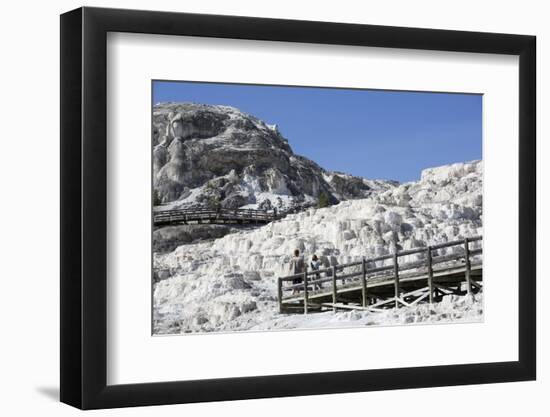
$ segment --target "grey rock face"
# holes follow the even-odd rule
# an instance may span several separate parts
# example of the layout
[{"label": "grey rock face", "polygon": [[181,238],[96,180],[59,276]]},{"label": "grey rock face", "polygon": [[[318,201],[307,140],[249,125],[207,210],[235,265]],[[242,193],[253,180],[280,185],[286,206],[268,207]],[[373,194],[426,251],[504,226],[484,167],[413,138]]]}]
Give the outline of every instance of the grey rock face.
[{"label": "grey rock face", "polygon": [[227,234],[242,230],[231,226],[221,225],[178,225],[174,226],[167,226],[155,229],[153,232],[153,252],[157,253],[170,252],[180,245],[215,239],[225,236]]},{"label": "grey rock face", "polygon": [[333,172],[329,181],[329,182],[336,195],[342,200],[354,199],[360,197],[367,197],[372,194],[400,184],[396,181],[370,180],[345,174],[338,172]]},{"label": "grey rock face", "polygon": [[235,208],[244,206],[262,208],[286,208],[307,204],[315,204],[323,192],[333,204],[343,199],[363,198],[370,195],[375,191],[383,191],[396,185],[388,181],[371,181],[345,175],[328,172],[309,159],[294,154],[291,148],[276,126],[271,126],[256,118],[231,107],[183,103],[161,103],[154,106],[153,115],[153,164],[154,186],[160,200],[164,203],[170,203],[171,208],[201,205]]}]

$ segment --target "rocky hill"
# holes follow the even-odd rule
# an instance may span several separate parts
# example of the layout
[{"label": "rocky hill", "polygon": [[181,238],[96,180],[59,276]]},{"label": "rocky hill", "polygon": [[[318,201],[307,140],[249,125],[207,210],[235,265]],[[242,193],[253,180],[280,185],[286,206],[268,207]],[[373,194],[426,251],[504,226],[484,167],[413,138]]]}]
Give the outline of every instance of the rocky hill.
[{"label": "rocky hill", "polygon": [[273,208],[286,209],[297,206],[316,204],[322,193],[332,205],[343,200],[367,197],[392,188],[398,184],[392,181],[370,180],[327,171],[309,159],[295,154],[287,141],[275,126],[266,123],[233,107],[183,103],[158,103],[153,110],[153,172],[157,203],[162,202],[164,208],[176,208],[194,206],[218,206],[230,208]]}]

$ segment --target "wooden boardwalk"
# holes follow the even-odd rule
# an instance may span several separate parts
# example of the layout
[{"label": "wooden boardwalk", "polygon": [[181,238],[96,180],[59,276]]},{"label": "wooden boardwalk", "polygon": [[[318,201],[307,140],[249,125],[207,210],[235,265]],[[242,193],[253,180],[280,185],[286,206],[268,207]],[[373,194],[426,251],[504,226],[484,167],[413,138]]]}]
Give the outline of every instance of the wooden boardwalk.
[{"label": "wooden boardwalk", "polygon": [[311,205],[300,205],[285,211],[271,210],[245,209],[232,209],[224,208],[216,209],[197,207],[199,208],[193,208],[170,210],[161,210],[153,212],[153,222],[155,226],[161,226],[177,224],[266,224],[283,218],[290,214],[297,213],[312,207]]},{"label": "wooden boardwalk", "polygon": [[268,211],[249,209],[225,209],[192,208],[188,209],[168,210],[154,212],[153,218],[155,226],[175,224],[190,224],[194,223],[203,224],[265,224],[281,218],[282,216],[273,211]]},{"label": "wooden boardwalk", "polygon": [[318,270],[307,270],[301,274],[278,278],[278,292],[279,308],[281,313],[305,313],[316,311],[351,309],[377,311],[390,307],[411,306],[423,301],[431,303],[448,294],[468,294],[479,291],[482,287],[482,237],[478,236],[447,243],[401,251],[391,254]]}]

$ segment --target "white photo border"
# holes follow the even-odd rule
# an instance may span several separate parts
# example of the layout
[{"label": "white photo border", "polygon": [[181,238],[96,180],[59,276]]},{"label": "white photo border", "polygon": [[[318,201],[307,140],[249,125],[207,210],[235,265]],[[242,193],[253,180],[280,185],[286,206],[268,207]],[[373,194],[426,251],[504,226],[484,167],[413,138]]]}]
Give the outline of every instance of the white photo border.
[{"label": "white photo border", "polygon": [[[107,39],[108,247],[107,306],[107,383],[114,384],[370,369],[510,361],[518,361],[518,140],[519,62],[517,56],[408,50],[241,40],[110,33]],[[150,207],[151,185],[151,90],[151,79],[386,89],[396,90],[483,93],[484,165],[484,264],[485,307],[483,323],[436,326],[409,326],[254,333],[239,333],[170,337],[152,337],[150,325],[151,275]],[[311,349],[308,363],[289,360],[289,356],[280,353],[288,346],[323,346],[326,351],[340,351],[344,345],[347,351],[334,361],[321,350]],[[507,241],[505,248],[501,233],[505,224]],[[509,262],[505,267],[495,261],[503,257]]]}]

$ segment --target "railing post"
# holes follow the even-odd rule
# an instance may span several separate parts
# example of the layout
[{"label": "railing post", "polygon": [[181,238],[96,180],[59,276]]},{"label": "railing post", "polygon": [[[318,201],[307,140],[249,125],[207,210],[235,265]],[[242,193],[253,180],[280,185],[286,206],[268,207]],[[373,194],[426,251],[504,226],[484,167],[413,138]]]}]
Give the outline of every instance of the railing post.
[{"label": "railing post", "polygon": [[427,246],[427,260],[428,276],[429,298],[429,303],[433,305],[433,274],[432,255],[432,251],[431,246]]},{"label": "railing post", "polygon": [[337,310],[336,306],[337,300],[337,296],[336,277],[336,266],[333,265],[331,268],[332,268],[332,288],[333,308],[333,312],[336,312]]},{"label": "railing post", "polygon": [[282,278],[278,278],[278,297],[279,309],[279,313],[282,314],[283,312],[283,302],[282,282]]},{"label": "railing post", "polygon": [[465,264],[466,262],[465,269],[466,267],[465,276],[467,284],[467,294],[470,295],[472,290],[471,289],[471,263],[470,265],[469,239],[467,238],[464,239],[465,257]]},{"label": "railing post", "polygon": [[364,257],[363,256],[362,263],[362,304],[363,308],[366,308],[368,304],[367,293],[366,272],[366,261]]},{"label": "railing post", "polygon": [[307,267],[306,267],[303,274],[304,294],[304,314],[308,314],[308,300],[309,296],[308,289],[308,284]]},{"label": "railing post", "polygon": [[395,250],[393,255],[394,271],[394,281],[395,279],[394,285],[395,305],[395,309],[399,307],[398,302],[400,290],[399,287],[399,279],[398,264],[397,247],[396,245]]}]

